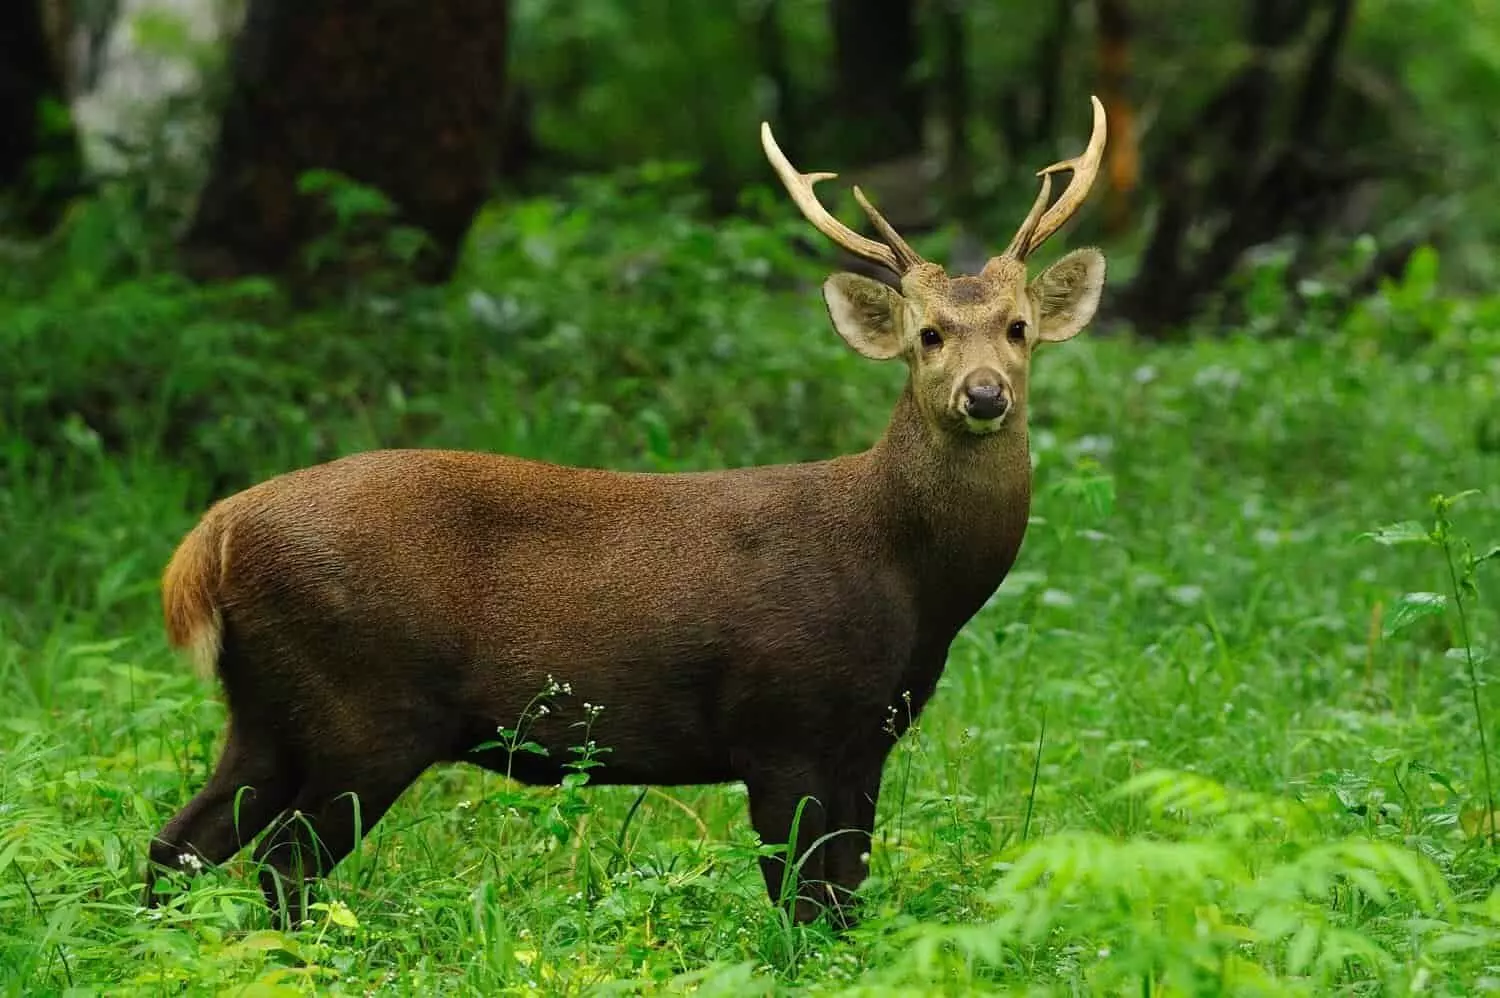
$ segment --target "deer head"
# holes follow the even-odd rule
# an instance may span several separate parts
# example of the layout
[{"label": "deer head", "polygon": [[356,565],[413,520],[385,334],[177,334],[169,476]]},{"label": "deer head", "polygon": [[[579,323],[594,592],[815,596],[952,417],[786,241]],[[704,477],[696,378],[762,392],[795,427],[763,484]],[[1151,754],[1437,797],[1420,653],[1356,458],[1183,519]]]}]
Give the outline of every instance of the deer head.
[{"label": "deer head", "polygon": [[[858,353],[876,360],[903,358],[909,367],[914,398],[927,424],[950,435],[991,435],[1007,424],[1007,417],[1024,422],[1030,355],[1040,343],[1070,339],[1090,321],[1099,301],[1107,268],[1102,253],[1093,247],[1072,251],[1028,281],[1026,259],[1079,209],[1097,176],[1106,139],[1105,110],[1095,96],[1093,130],[1085,151],[1076,158],[1055,163],[1039,171],[1042,189],[1007,249],[990,259],[979,274],[950,277],[941,266],[920,258],[855,186],[852,193],[880,236],[879,242],[847,228],[818,201],[812,187],[836,173],[798,173],[777,146],[768,124],[762,123],[763,150],[800,211],[815,228],[852,254],[887,267],[900,278],[900,292],[876,280],[849,273],[834,274],[823,285],[824,298],[836,331]],[[1069,186],[1049,208],[1052,174],[1072,170]]]}]

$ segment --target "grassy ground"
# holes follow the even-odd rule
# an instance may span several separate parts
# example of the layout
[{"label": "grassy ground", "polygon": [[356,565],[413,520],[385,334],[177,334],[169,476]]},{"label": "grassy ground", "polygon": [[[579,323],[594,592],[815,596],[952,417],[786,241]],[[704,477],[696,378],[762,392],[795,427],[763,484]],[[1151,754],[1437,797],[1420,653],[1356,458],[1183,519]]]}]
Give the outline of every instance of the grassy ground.
[{"label": "grassy ground", "polygon": [[[1376,308],[1281,336],[1272,314],[1230,340],[1161,348],[1088,334],[1040,358],[1033,393],[1038,500],[1022,559],[1002,590],[960,637],[936,699],[886,769],[867,921],[849,936],[793,927],[764,900],[741,788],[525,790],[463,767],[430,771],[331,879],[314,926],[291,936],[270,931],[245,857],[198,878],[175,905],[149,915],[137,907],[146,838],[199,787],[213,761],[223,713],[213,690],[166,653],[157,617],[155,579],[172,545],[213,494],[302,462],[385,443],[477,446],[613,467],[689,468],[817,456],[868,444],[892,403],[900,374],[854,358],[837,341],[780,230],[754,225],[709,230],[652,202],[583,192],[575,204],[529,203],[479,240],[470,272],[434,299],[368,300],[296,319],[254,285],[210,296],[163,279],[78,283],[76,262],[40,290],[12,288],[2,308],[16,356],[0,384],[5,433],[0,477],[0,982],[8,993],[697,993],[1473,994],[1500,989],[1500,865],[1485,841],[1485,774],[1460,622],[1476,652],[1494,646],[1496,606],[1485,587],[1441,615],[1402,594],[1454,591],[1442,546],[1378,544],[1360,534],[1393,521],[1432,521],[1431,495],[1481,489],[1451,510],[1453,543],[1483,553],[1500,540],[1499,460],[1490,437],[1499,374],[1482,304],[1439,304],[1397,288]],[[1494,755],[1493,688],[1478,694]]]}]

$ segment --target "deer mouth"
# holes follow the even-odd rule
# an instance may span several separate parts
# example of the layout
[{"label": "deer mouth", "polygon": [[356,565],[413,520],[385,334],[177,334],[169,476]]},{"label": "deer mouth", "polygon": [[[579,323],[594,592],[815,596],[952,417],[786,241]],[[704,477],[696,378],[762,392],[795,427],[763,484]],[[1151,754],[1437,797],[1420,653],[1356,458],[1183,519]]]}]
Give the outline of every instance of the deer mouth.
[{"label": "deer mouth", "polygon": [[988,419],[980,419],[966,413],[962,414],[962,423],[964,430],[970,434],[978,436],[985,436],[998,432],[1006,422],[1008,411],[996,417]]}]

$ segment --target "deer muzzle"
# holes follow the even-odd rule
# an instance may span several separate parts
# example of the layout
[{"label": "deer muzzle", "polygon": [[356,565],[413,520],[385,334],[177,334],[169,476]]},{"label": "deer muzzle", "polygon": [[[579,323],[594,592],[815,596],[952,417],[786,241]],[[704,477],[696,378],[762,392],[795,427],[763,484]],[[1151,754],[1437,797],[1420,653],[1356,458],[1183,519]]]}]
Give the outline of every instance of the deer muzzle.
[{"label": "deer muzzle", "polygon": [[975,371],[966,378],[961,388],[960,407],[966,418],[982,424],[996,423],[1004,417],[1011,407],[1011,391],[1001,377],[994,371]]}]

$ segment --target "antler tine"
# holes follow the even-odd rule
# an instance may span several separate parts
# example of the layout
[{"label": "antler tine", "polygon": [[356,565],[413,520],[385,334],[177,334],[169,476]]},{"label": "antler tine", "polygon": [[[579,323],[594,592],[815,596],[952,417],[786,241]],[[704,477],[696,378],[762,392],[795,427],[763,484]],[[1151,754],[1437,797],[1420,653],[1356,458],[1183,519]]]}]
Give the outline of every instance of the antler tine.
[{"label": "antler tine", "polygon": [[1003,253],[1003,257],[1022,259],[1029,253],[1028,245],[1049,202],[1051,193],[1051,174],[1043,171],[1041,188],[1028,213],[1012,240]]},{"label": "antler tine", "polygon": [[1020,250],[1019,256],[1023,259],[1032,253],[1074,215],[1087,197],[1098,174],[1106,139],[1107,128],[1105,109],[1097,96],[1091,96],[1094,114],[1091,138],[1083,153],[1078,157],[1052,164],[1037,173],[1044,178],[1044,192],[1047,179],[1051,174],[1068,170],[1074,172],[1068,186],[1058,200],[1040,219]]},{"label": "antler tine", "polygon": [[864,194],[857,184],[852,189],[855,198],[885,242],[894,252],[901,267],[896,273],[900,274],[925,262],[910,246],[877,210]]},{"label": "antler tine", "polygon": [[900,276],[910,267],[908,259],[916,256],[856,190],[856,196],[884,237],[888,232],[896,239],[888,246],[868,238],[850,229],[836,218],[821,204],[813,190],[816,182],[835,178],[837,174],[829,172],[801,173],[795,169],[777,145],[768,122],[762,122],[761,136],[764,152],[788,192],[803,215],[817,230],[847,251],[872,262],[884,265]]}]

